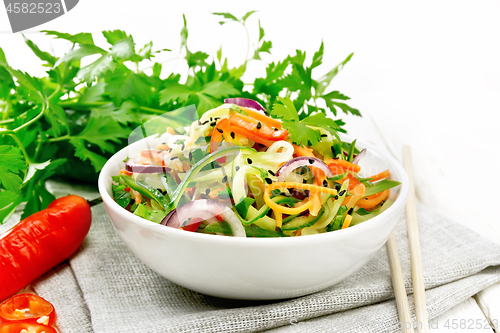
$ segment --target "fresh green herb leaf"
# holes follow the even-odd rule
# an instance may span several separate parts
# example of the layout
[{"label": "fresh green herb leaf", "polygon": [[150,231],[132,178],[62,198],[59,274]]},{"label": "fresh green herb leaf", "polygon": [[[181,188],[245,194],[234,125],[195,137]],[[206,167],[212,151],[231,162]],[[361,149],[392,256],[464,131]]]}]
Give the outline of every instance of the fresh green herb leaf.
[{"label": "fresh green herb leaf", "polygon": [[118,185],[112,184],[112,188],[114,195],[115,200],[120,206],[126,208],[124,207],[128,206],[131,200],[131,196],[129,192],[125,191],[126,186],[122,185]]}]

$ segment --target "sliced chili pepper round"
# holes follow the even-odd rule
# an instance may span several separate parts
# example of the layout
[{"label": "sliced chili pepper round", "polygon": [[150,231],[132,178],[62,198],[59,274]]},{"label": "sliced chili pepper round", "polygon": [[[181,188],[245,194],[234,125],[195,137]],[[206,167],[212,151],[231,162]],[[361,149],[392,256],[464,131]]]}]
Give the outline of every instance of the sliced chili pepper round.
[{"label": "sliced chili pepper round", "polygon": [[56,329],[52,327],[44,325],[35,324],[27,323],[8,323],[0,326],[0,333],[18,333],[24,330],[30,333],[43,333],[41,332],[50,333],[57,333]]},{"label": "sliced chili pepper round", "polygon": [[27,323],[51,325],[55,322],[56,314],[53,305],[41,297],[31,294],[26,293],[13,296],[0,304],[0,320],[4,323],[14,322],[19,323]]}]

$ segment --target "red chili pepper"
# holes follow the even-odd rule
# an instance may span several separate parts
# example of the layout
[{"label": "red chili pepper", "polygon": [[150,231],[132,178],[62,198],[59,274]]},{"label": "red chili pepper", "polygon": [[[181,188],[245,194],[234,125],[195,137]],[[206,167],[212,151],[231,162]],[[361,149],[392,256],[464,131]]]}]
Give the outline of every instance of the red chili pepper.
[{"label": "red chili pepper", "polygon": [[43,325],[27,323],[8,323],[0,326],[0,333],[18,333],[22,331],[23,329],[27,331],[29,333],[43,333],[41,332],[50,333],[57,333],[56,329],[52,327]]},{"label": "red chili pepper", "polygon": [[73,195],[60,198],[51,203],[47,208],[26,218],[10,230],[0,238],[0,276],[5,283],[0,283],[0,301],[11,296],[53,267],[66,259],[78,249],[89,230],[91,222],[91,212],[90,207],[86,200],[78,196]]},{"label": "red chili pepper", "polygon": [[40,324],[49,325],[53,325],[56,318],[56,314],[53,305],[44,299],[34,294],[20,294],[14,296],[3,302],[0,306],[0,322],[7,323],[11,322]]},{"label": "red chili pepper", "polygon": [[181,228],[183,229],[183,230],[192,232],[196,232],[200,225],[201,225],[202,221],[201,219],[199,222],[196,222],[187,226]]}]

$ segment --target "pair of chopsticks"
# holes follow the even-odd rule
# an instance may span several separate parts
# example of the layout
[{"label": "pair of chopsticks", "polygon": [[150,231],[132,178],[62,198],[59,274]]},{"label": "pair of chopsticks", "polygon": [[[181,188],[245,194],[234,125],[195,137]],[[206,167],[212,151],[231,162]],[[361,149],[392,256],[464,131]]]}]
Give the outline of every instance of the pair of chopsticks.
[{"label": "pair of chopsticks", "polygon": [[[419,236],[417,215],[416,210],[416,202],[414,178],[413,168],[411,154],[411,148],[405,145],[403,148],[403,164],[408,175],[410,184],[409,195],[406,207],[408,235],[410,248],[412,282],[413,286],[416,318],[417,321],[416,326],[417,332],[424,333],[428,332],[428,318],[425,297],[425,289],[424,285]],[[407,333],[414,333],[414,326],[404,283],[403,275],[399,258],[395,237],[393,232],[388,240],[386,244],[392,280],[395,296],[402,332]]]}]

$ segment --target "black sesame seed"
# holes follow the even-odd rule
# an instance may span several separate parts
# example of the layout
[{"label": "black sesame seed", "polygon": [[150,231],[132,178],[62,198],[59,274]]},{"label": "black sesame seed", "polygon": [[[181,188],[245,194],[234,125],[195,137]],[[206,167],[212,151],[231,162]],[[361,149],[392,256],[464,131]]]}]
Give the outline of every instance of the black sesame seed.
[{"label": "black sesame seed", "polygon": [[274,128],[274,131],[278,131],[278,128]]},{"label": "black sesame seed", "polygon": [[322,136],[323,138],[328,136],[325,134],[321,134],[321,138]]},{"label": "black sesame seed", "polygon": [[353,211],[353,208],[350,208],[347,214],[350,215],[352,215]]},{"label": "black sesame seed", "polygon": [[248,164],[252,164],[252,160],[249,158],[247,158],[247,160]]},{"label": "black sesame seed", "polygon": [[215,117],[214,120],[216,120],[220,119],[220,117]]},{"label": "black sesame seed", "polygon": [[306,184],[307,182],[307,180],[305,179],[303,179],[303,183]]},{"label": "black sesame seed", "polygon": [[213,121],[213,119],[214,118],[210,117],[210,121]]},{"label": "black sesame seed", "polygon": [[331,150],[334,155],[335,155],[335,151],[334,146],[331,146]]},{"label": "black sesame seed", "polygon": [[226,183],[228,178],[226,174],[222,179],[222,183]]},{"label": "black sesame seed", "polygon": [[208,120],[204,122],[201,124],[204,125],[208,123],[209,121]]},{"label": "black sesame seed", "polygon": [[328,183],[327,180],[324,180],[323,182],[323,186],[326,187],[328,187]]},{"label": "black sesame seed", "polygon": [[223,130],[219,128],[217,128],[217,131],[222,134],[223,132]]},{"label": "black sesame seed", "polygon": [[193,156],[192,157],[192,152],[190,151],[188,156],[190,161],[191,161]]},{"label": "black sesame seed", "polygon": [[185,144],[182,144],[181,149],[183,151],[185,147]]},{"label": "black sesame seed", "polygon": [[334,198],[336,199],[334,200],[336,200],[340,199],[339,198],[338,194],[337,196],[336,194]]},{"label": "black sesame seed", "polygon": [[235,133],[233,132],[231,132],[230,135],[232,139],[235,139]]},{"label": "black sesame seed", "polygon": [[214,122],[212,122],[211,121],[210,126],[214,127],[216,124],[215,120]]},{"label": "black sesame seed", "polygon": [[335,183],[335,188],[338,192],[341,188],[341,184],[337,183]]},{"label": "black sesame seed", "polygon": [[158,150],[157,153],[159,154],[164,150]]},{"label": "black sesame seed", "polygon": [[165,142],[160,143],[163,145],[164,145],[167,143]]},{"label": "black sesame seed", "polygon": [[236,166],[235,169],[237,171],[241,168],[238,166]]},{"label": "black sesame seed", "polygon": [[172,160],[178,159],[178,156],[174,156],[169,159]]},{"label": "black sesame seed", "polygon": [[257,127],[257,129],[261,129],[262,125],[260,122],[258,122]]},{"label": "black sesame seed", "polygon": [[339,195],[342,196],[345,194],[346,190],[343,190],[339,192]]},{"label": "black sesame seed", "polygon": [[268,184],[272,184],[272,180],[269,178],[265,178],[266,183]]},{"label": "black sesame seed", "polygon": [[269,174],[273,175],[271,176],[276,176],[274,172],[272,170],[268,170]]},{"label": "black sesame seed", "polygon": [[310,159],[308,160],[310,164],[314,164],[315,160],[314,159]]},{"label": "black sesame seed", "polygon": [[197,122],[199,127],[201,125],[201,121],[199,120]]},{"label": "black sesame seed", "polygon": [[210,188],[207,188],[205,192],[207,196],[208,194],[209,196],[210,190]]}]

